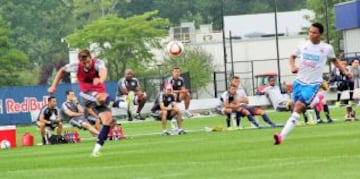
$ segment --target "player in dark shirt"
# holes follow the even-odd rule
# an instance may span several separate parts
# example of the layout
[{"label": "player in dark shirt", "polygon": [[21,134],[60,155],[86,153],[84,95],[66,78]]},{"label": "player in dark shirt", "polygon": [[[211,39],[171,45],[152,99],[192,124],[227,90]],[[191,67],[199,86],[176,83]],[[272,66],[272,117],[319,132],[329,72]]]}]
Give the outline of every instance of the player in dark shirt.
[{"label": "player in dark shirt", "polygon": [[190,94],[188,89],[186,89],[184,80],[180,75],[181,73],[180,68],[176,67],[174,67],[172,72],[172,76],[167,79],[166,82],[172,84],[173,92],[176,96],[176,101],[178,102],[182,102],[180,101],[184,100],[185,110],[185,114],[187,117],[191,117],[194,115],[189,111],[190,101]]},{"label": "player in dark shirt", "polygon": [[170,134],[167,129],[167,120],[171,120],[174,117],[176,117],[177,124],[177,128],[175,133],[181,135],[181,134],[185,134],[185,132],[182,128],[182,118],[180,109],[177,107],[177,103],[176,102],[175,97],[172,92],[172,88],[171,84],[167,84],[166,86],[165,84],[164,92],[160,92],[160,93],[157,97],[151,110],[154,116],[161,120],[162,123],[163,135],[170,135]]},{"label": "player in dark shirt", "polygon": [[137,78],[133,77],[133,70],[128,68],[125,72],[125,77],[122,78],[118,81],[117,86],[117,97],[123,99],[127,101],[129,106],[127,113],[128,113],[128,120],[131,121],[133,120],[130,107],[133,105],[138,105],[138,106],[135,117],[133,118],[140,120],[146,120],[140,114],[145,104],[147,99],[146,97],[146,93],[141,90],[139,81]]}]

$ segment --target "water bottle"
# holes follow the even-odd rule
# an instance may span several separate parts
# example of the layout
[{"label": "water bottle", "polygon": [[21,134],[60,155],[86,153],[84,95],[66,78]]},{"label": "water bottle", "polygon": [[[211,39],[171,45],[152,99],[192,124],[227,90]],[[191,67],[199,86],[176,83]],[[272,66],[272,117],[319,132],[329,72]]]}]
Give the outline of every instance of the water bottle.
[{"label": "water bottle", "polygon": [[77,130],[76,130],[73,132],[74,134],[75,143],[79,143],[81,140]]}]

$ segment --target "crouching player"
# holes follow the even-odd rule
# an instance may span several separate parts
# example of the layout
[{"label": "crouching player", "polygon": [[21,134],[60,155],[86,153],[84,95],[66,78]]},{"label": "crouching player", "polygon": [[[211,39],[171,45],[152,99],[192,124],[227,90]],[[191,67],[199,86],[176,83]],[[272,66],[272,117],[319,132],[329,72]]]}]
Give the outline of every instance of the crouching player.
[{"label": "crouching player", "polygon": [[186,133],[182,128],[182,119],[181,110],[177,107],[176,98],[173,94],[172,91],[172,85],[170,84],[166,84],[164,88],[164,92],[160,92],[160,93],[157,97],[151,110],[153,116],[157,118],[161,119],[163,134],[164,135],[168,135],[172,134],[167,130],[167,120],[171,120],[174,117],[176,117],[177,127],[178,127],[175,131],[175,133],[181,135]]},{"label": "crouching player", "polygon": [[98,130],[97,130],[85,119],[84,114],[84,110],[82,106],[79,103],[74,93],[75,92],[71,90],[67,90],[66,93],[66,100],[62,105],[61,109],[64,117],[68,119],[71,125],[80,129],[84,128],[85,129],[86,129],[92,134],[96,136],[99,134]]},{"label": "crouching player", "polygon": [[237,93],[237,86],[232,84],[231,84],[228,90],[229,91],[224,92],[221,98],[223,101],[224,106],[223,111],[227,116],[226,120],[227,124],[227,127],[230,128],[231,126],[231,115],[233,112],[236,113],[236,127],[240,127],[240,119],[242,116],[246,116],[251,123],[257,127],[260,127],[258,123],[254,120],[254,118],[248,110],[243,107],[242,108],[242,103],[240,101],[240,97]]},{"label": "crouching player", "polygon": [[253,115],[261,115],[262,119],[272,127],[277,127],[277,125],[270,120],[265,111],[259,108],[254,107],[247,105],[249,104],[249,100],[243,87],[241,86],[240,77],[236,76],[234,76],[231,81],[231,84],[237,87],[237,94],[240,99],[241,104],[242,103],[241,107],[247,110]]},{"label": "crouching player", "polygon": [[42,139],[42,144],[44,145],[49,144],[48,137],[50,136],[46,135],[46,131],[47,127],[51,131],[57,128],[57,135],[61,135],[63,126],[61,120],[60,111],[57,106],[56,98],[54,96],[50,96],[48,99],[48,104],[41,108],[40,115],[39,115],[37,124],[40,130],[40,132]]}]

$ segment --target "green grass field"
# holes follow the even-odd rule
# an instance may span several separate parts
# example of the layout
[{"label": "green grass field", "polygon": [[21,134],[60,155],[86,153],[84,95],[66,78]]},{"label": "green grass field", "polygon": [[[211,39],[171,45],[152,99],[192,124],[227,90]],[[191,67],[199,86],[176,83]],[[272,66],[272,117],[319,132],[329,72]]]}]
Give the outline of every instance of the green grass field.
[{"label": "green grass field", "polygon": [[[128,123],[123,125],[126,134],[131,137],[120,141],[108,141],[102,151],[102,156],[98,158],[91,158],[90,154],[96,139],[89,139],[77,144],[72,144],[26,147],[20,147],[21,135],[28,131],[36,137],[36,143],[40,142],[39,135],[34,126],[17,128],[18,147],[10,150],[0,150],[0,178],[52,178],[140,178],[148,179],[171,178],[292,178],[360,178],[359,166],[360,156],[360,122],[343,122],[343,109],[331,108],[333,118],[339,119],[334,123],[311,126],[298,125],[281,146],[274,146],[272,136],[275,131],[280,131],[282,128],[248,129],[219,132],[204,132],[204,126],[222,126],[226,124],[223,116],[188,120],[184,122],[185,129],[189,131],[188,135],[176,136],[160,136],[161,130],[160,123],[155,121],[138,123]],[[284,123],[290,113],[269,113],[270,117],[277,122]],[[81,131],[81,137],[86,138],[91,136],[85,131]],[[243,125],[249,126],[247,120],[243,119]]]}]

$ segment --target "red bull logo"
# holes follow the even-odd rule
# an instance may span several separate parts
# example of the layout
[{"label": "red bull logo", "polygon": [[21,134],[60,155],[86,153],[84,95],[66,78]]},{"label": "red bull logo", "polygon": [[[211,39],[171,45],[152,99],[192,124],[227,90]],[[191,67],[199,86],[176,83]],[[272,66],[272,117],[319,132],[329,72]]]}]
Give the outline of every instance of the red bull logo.
[{"label": "red bull logo", "polygon": [[[15,101],[13,98],[6,98],[5,101],[5,105],[6,113],[8,114],[25,113],[33,111],[40,110],[43,106],[47,104],[47,100],[48,96],[43,96],[43,97],[42,101],[38,101],[35,97],[24,97],[24,100],[20,102]],[[2,106],[2,100],[1,103],[1,107],[0,111],[2,115],[3,112]]]}]

